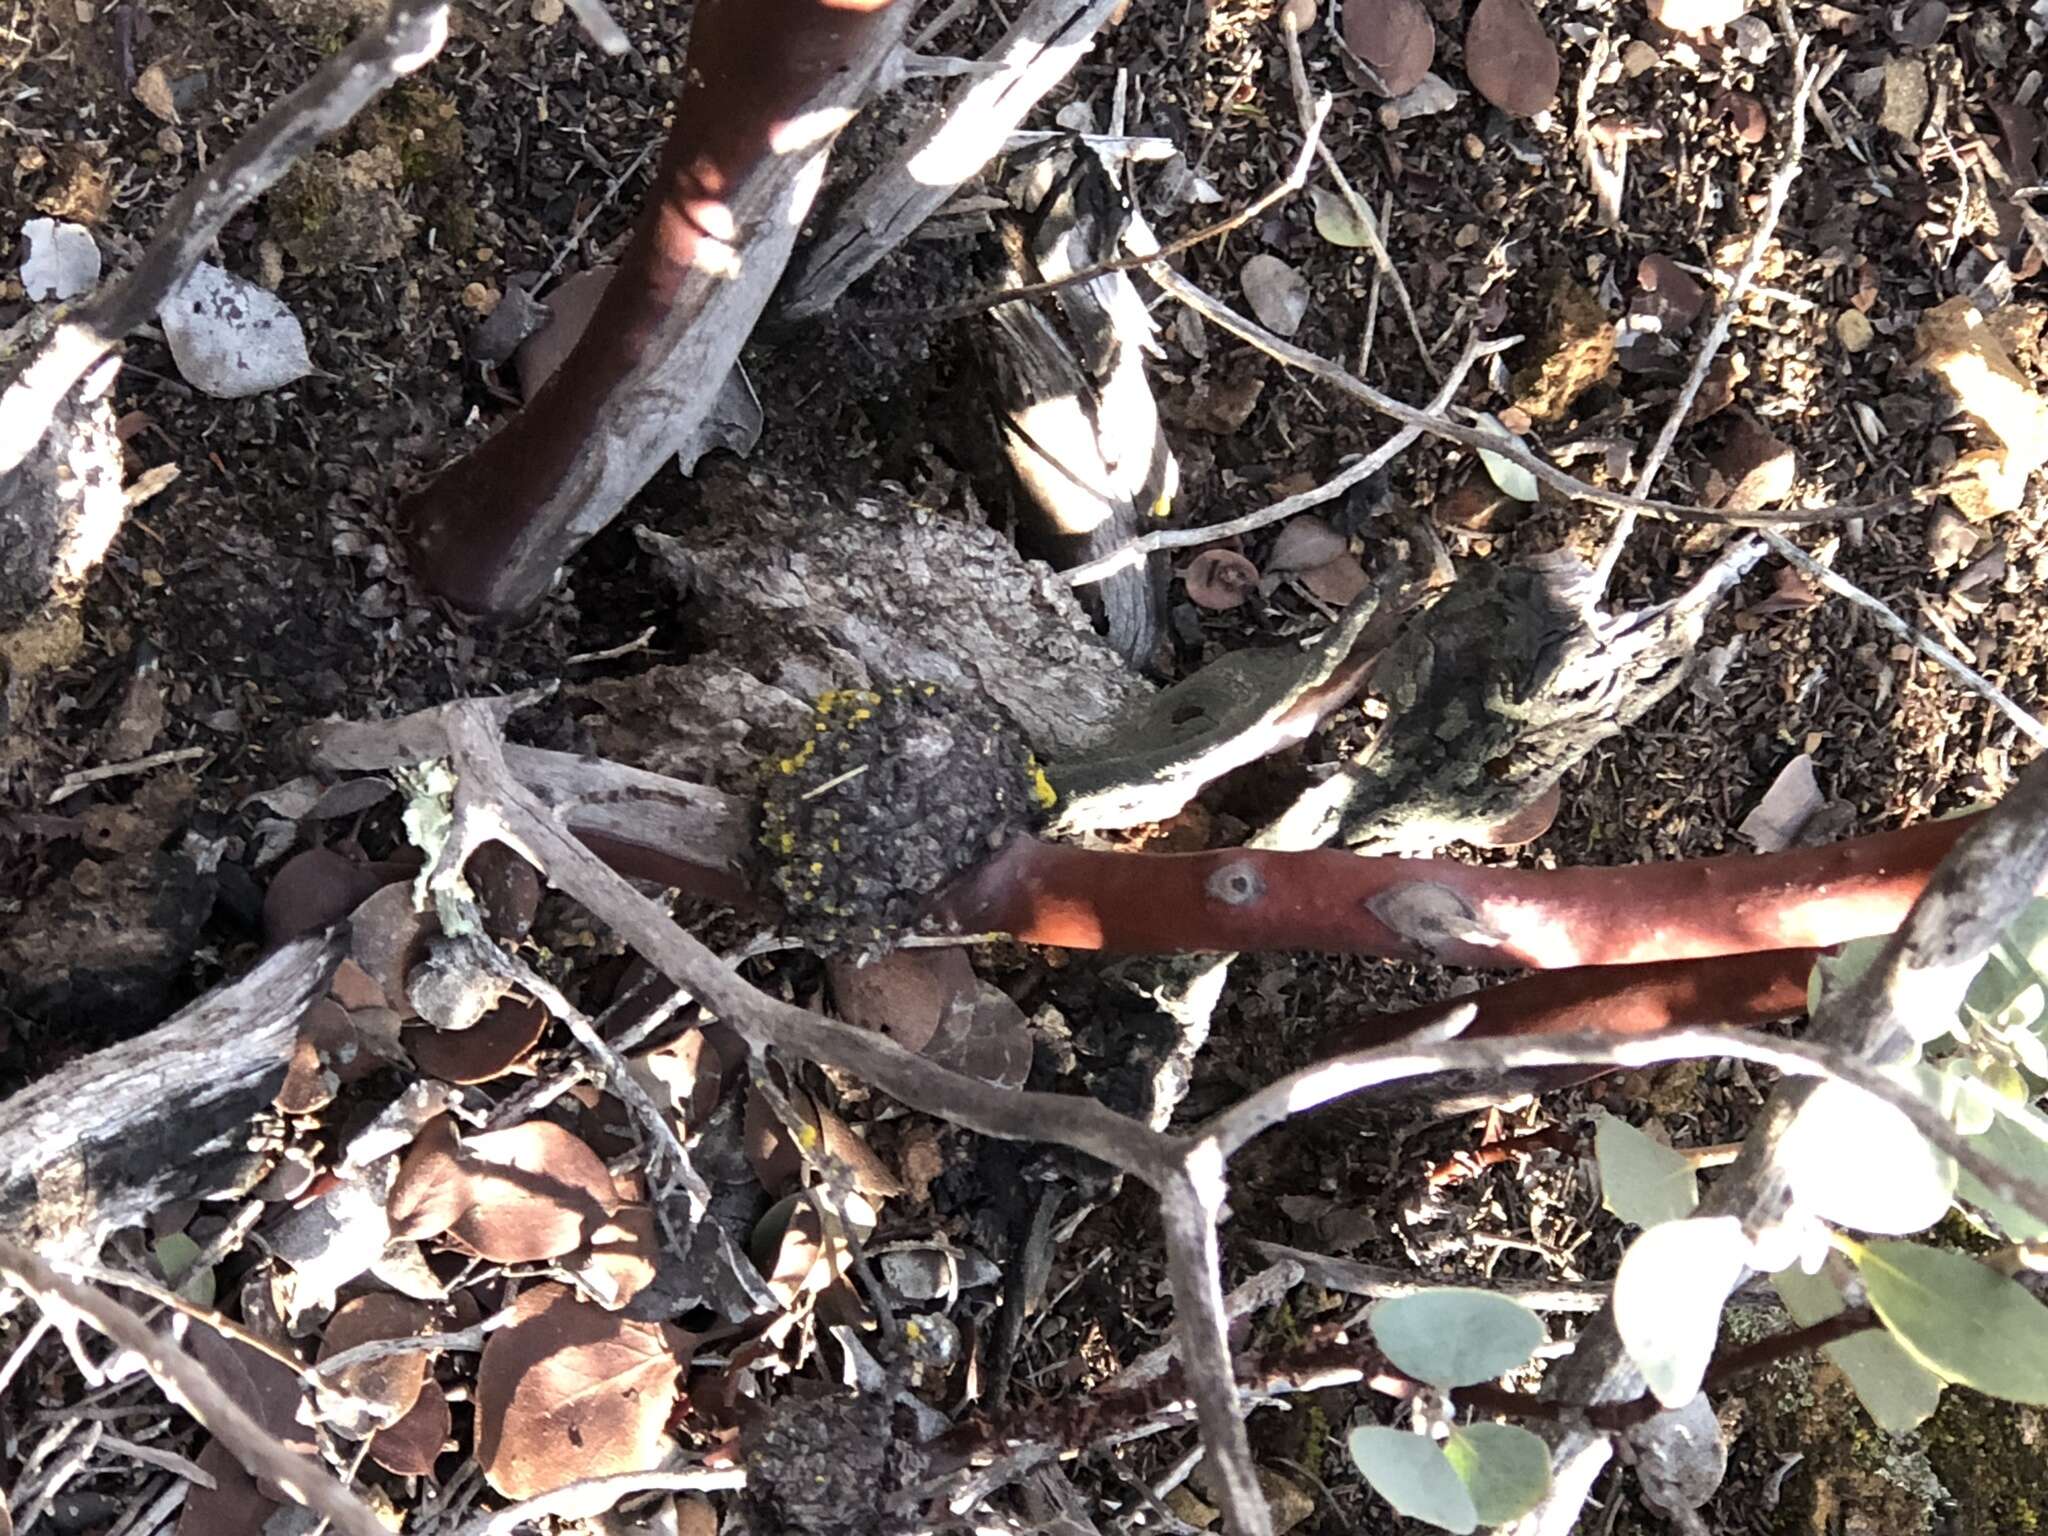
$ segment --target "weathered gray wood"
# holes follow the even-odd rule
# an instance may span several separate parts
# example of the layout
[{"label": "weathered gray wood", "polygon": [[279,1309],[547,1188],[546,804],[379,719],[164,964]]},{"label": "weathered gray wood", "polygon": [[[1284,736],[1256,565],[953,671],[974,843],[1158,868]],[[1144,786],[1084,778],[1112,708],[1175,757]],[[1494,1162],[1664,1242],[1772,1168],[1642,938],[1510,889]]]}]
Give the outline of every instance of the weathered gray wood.
[{"label": "weathered gray wood", "polygon": [[88,1257],[114,1231],[139,1222],[171,1202],[222,1194],[237,1187],[237,1173],[247,1165],[250,1122],[267,1107],[281,1082],[303,1010],[323,993],[345,947],[337,934],[300,939],[272,955],[243,978],[208,994],[155,1030],[65,1066],[0,1104],[0,1236],[52,1257]]}]

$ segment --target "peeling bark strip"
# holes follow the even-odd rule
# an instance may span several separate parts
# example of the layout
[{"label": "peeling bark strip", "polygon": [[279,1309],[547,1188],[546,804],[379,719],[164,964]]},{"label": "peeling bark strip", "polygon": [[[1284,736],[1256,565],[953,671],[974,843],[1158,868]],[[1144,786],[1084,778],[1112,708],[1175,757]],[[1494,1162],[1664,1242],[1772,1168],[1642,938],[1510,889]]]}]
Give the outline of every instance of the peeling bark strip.
[{"label": "peeling bark strip", "polygon": [[1291,852],[1233,849],[1194,854],[1127,854],[1025,840],[1011,845],[941,894],[933,915],[961,932],[1005,932],[1021,940],[1077,949],[1143,953],[1291,950],[1422,958],[1477,968],[1615,966],[1830,945],[1895,929],[1957,838],[1980,818],[1964,816],[1814,849],[1635,866],[1546,870],[1471,866],[1436,860],[1364,857],[1332,849]]},{"label": "peeling bark strip", "polygon": [[826,155],[897,40],[910,7],[905,0],[701,0],[692,26],[685,69],[686,86],[646,204],[620,266],[577,346],[524,409],[472,453],[448,467],[401,508],[416,571],[428,586],[466,610],[512,616],[541,598],[561,564],[611,520],[703,421],[777,283],[822,176]]},{"label": "peeling bark strip", "polygon": [[991,53],[995,71],[958,92],[942,113],[907,143],[896,159],[861,187],[793,267],[782,300],[782,313],[789,319],[812,318],[830,309],[852,284],[907,238],[1001,151],[1008,136],[1048,92],[1065,79],[1124,0],[1032,0]]}]

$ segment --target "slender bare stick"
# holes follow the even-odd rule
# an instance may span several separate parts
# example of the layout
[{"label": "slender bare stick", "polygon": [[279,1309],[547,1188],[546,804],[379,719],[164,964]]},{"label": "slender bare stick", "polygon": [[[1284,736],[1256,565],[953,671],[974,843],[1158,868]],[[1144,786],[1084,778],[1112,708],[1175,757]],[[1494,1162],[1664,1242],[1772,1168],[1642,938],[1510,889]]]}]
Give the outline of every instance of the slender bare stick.
[{"label": "slender bare stick", "polygon": [[1483,449],[1529,471],[1539,481],[1571,500],[1680,521],[1754,527],[1824,523],[1880,513],[1901,504],[1904,498],[1818,508],[1777,508],[1748,511],[1710,510],[1696,506],[1637,497],[1596,487],[1569,474],[1530,451],[1517,440],[1477,427],[1460,424],[1384,393],[1329,360],[1294,345],[1243,316],[1155,258],[1145,270],[1161,288],[1199,314],[1288,366],[1298,368],[1396,421],[1416,426],[1426,433],[1475,449]]},{"label": "slender bare stick", "polygon": [[389,1536],[372,1511],[347,1488],[310,1459],[289,1450],[269,1434],[193,1357],[169,1338],[152,1332],[136,1313],[100,1291],[69,1278],[25,1248],[0,1241],[0,1276],[30,1296],[61,1330],[74,1337],[78,1323],[85,1323],[134,1356],[159,1387],[227,1448],[255,1476],[275,1483],[294,1499],[349,1536]]},{"label": "slender bare stick", "polygon": [[[1431,376],[1441,382],[1444,377],[1423,332],[1411,297],[1385,243],[1380,221],[1351,184],[1327,144],[1314,136],[1318,158],[1337,186],[1363,236],[1376,265],[1375,293],[1381,279],[1393,287],[1420,355]],[[1288,56],[1294,97],[1300,121],[1306,131],[1311,117],[1311,89],[1301,51],[1294,10],[1288,6],[1281,11],[1280,25]]]},{"label": "slender bare stick", "polygon": [[1967,688],[1986,700],[2032,741],[2048,747],[2048,726],[1953,653],[1898,616],[1888,605],[1816,559],[1776,531],[1767,529],[1761,534],[1772,550],[1818,583],[1873,615],[1881,625],[1905,640],[1948,671]]},{"label": "slender bare stick", "polygon": [[339,130],[395,80],[424,66],[437,54],[447,34],[448,0],[393,0],[385,14],[262,117],[234,146],[187,184],[168,210],[133,273],[83,305],[56,327],[0,396],[0,477],[17,469],[41,440],[61,402],[76,384],[131,331],[151,318],[208,251],[231,219],[277,182],[308,149]]},{"label": "slender bare stick", "polygon": [[[1095,560],[1064,572],[1068,584],[1078,586],[1100,581],[1160,550],[1195,546],[1260,529],[1341,496],[1350,487],[1378,472],[1425,434],[1423,427],[1407,425],[1374,450],[1320,485],[1241,517],[1197,528],[1154,530]],[[1518,344],[1520,336],[1469,343],[1425,411],[1436,415],[1447,409],[1474,363]]]},{"label": "slender bare stick", "polygon": [[[1766,202],[1743,261],[1726,293],[1720,297],[1711,326],[1694,359],[1690,373],[1632,487],[1636,496],[1646,496],[1668,457],[1711,368],[1770,249],[1792,185],[1801,173],[1806,134],[1807,106],[1822,72],[1806,67],[1810,40],[1802,35],[1796,48],[1794,66],[1798,81],[1791,112],[1790,138],[1787,149],[1769,184]],[[1598,560],[1587,587],[1589,605],[1598,603],[1604,596],[1616,565],[1638,519],[1632,509],[1623,509]]]}]

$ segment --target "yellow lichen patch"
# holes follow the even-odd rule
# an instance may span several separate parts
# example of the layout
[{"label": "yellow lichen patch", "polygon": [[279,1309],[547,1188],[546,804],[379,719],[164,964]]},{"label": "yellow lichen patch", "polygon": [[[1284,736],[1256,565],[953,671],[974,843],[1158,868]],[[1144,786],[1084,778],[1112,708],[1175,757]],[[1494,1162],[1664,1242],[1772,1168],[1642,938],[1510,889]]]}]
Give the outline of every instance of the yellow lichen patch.
[{"label": "yellow lichen patch", "polygon": [[1050,809],[1057,803],[1057,794],[1043,769],[1034,756],[1027,756],[1027,770],[1029,774],[1031,793],[1034,800],[1042,809]]}]

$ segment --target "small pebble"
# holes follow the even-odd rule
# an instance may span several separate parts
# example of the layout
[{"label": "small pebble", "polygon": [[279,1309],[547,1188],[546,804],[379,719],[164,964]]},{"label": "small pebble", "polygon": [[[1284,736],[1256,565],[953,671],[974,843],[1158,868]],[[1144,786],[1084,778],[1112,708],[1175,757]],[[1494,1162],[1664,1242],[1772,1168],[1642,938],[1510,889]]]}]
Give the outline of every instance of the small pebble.
[{"label": "small pebble", "polygon": [[1621,63],[1629,78],[1636,78],[1656,67],[1659,61],[1657,50],[1639,38],[1628,43],[1621,52]]}]

